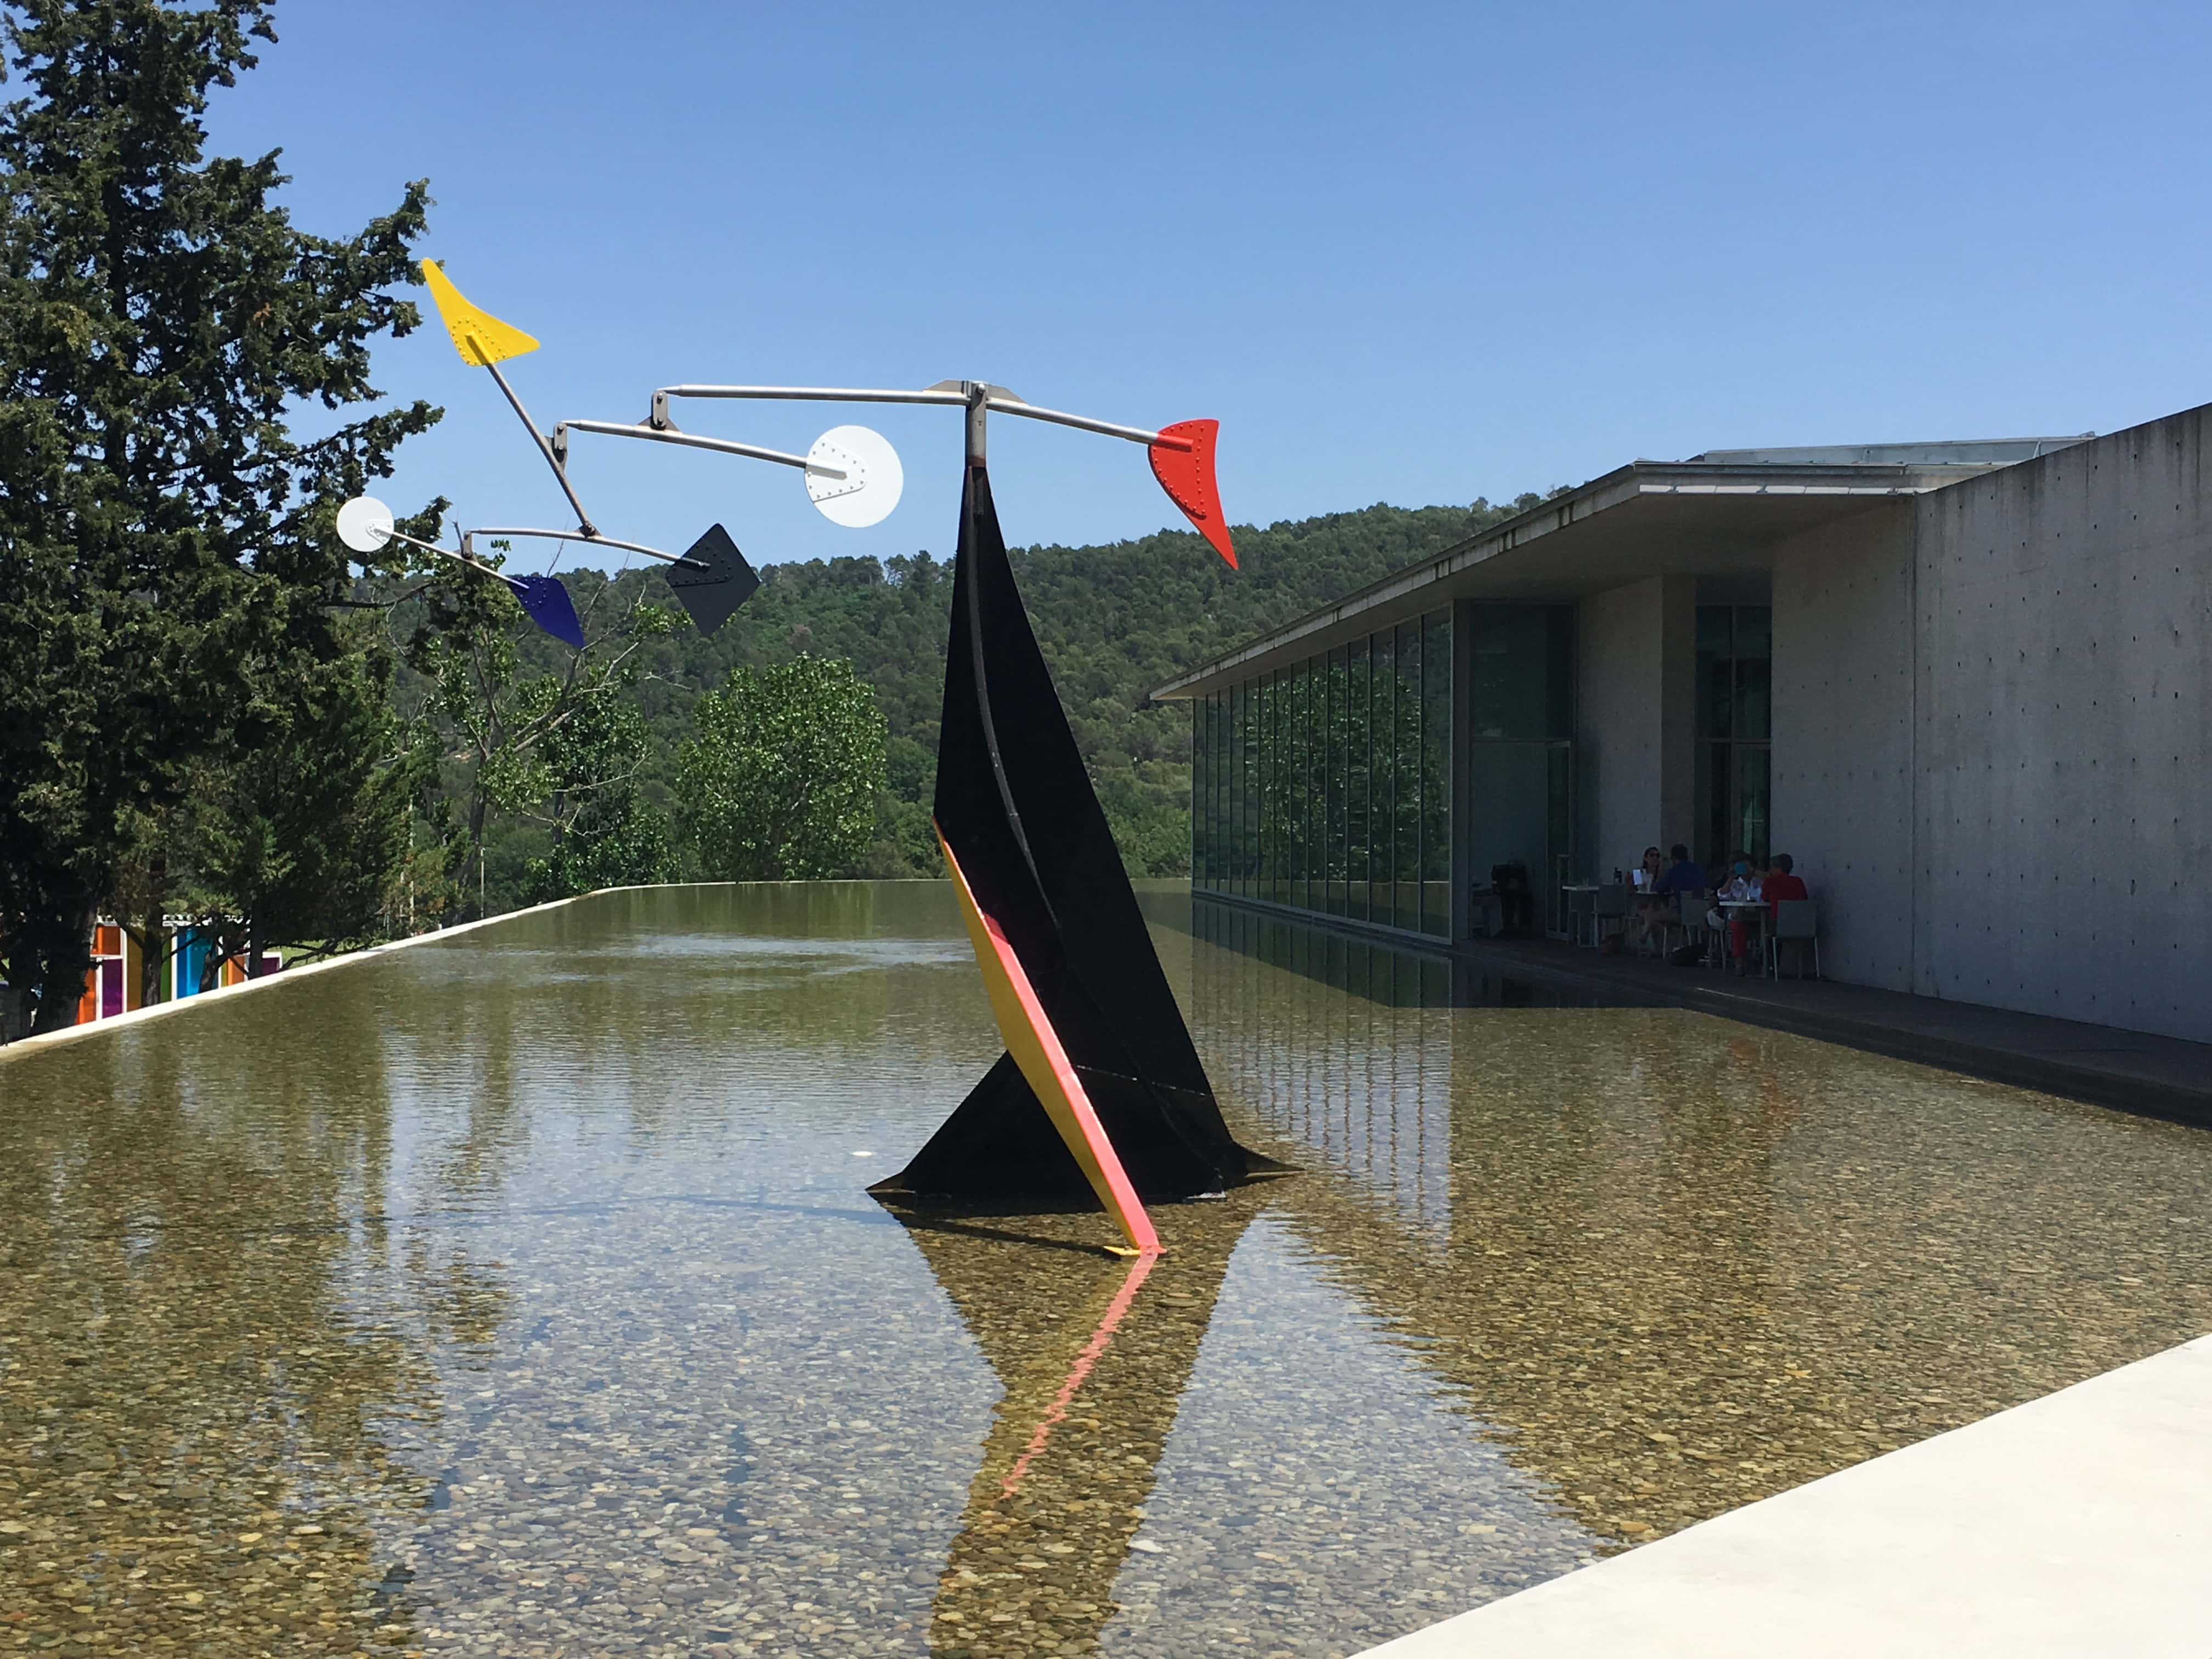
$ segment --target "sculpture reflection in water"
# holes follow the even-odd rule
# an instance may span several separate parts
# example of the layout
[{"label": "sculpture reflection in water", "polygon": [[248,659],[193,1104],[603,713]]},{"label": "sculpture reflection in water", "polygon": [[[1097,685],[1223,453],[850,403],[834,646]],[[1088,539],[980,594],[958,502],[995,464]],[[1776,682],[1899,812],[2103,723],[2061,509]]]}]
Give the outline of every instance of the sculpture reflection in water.
[{"label": "sculpture reflection in water", "polygon": [[1044,1214],[990,1218],[908,1211],[900,1218],[1004,1388],[935,1596],[930,1633],[933,1653],[987,1659],[1003,1655],[1092,1650],[1116,1611],[1113,1589],[1143,1524],[1144,1510],[1232,1255],[1259,1206],[1244,1195],[1179,1212],[1170,1264],[1148,1254],[1114,1265],[1080,1242],[1080,1220]]}]

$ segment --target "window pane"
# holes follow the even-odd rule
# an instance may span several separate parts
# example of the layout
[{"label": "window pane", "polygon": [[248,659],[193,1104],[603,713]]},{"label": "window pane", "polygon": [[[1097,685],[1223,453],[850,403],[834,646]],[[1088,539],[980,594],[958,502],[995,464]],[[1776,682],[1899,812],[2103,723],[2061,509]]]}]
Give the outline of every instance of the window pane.
[{"label": "window pane", "polygon": [[1206,782],[1207,768],[1206,747],[1210,728],[1209,700],[1202,696],[1191,701],[1191,849],[1190,876],[1194,888],[1205,888],[1205,858],[1206,847]]},{"label": "window pane", "polygon": [[1471,737],[1479,741],[1542,741],[1549,735],[1550,702],[1554,696],[1548,661],[1552,607],[1522,605],[1487,605],[1473,607],[1472,675],[1468,702]]},{"label": "window pane", "polygon": [[1267,708],[1265,680],[1255,680],[1247,686],[1246,832],[1249,846],[1246,865],[1247,896],[1263,897],[1267,868],[1265,842],[1265,771],[1267,749],[1265,722]]},{"label": "window pane", "polygon": [[1295,673],[1285,673],[1276,682],[1278,738],[1279,751],[1277,770],[1278,786],[1275,799],[1277,819],[1275,836],[1278,865],[1274,896],[1278,902],[1292,902],[1297,873],[1296,679]]},{"label": "window pane", "polygon": [[1719,864],[1741,846],[1732,806],[1733,771],[1732,745],[1723,743],[1698,745],[1709,756],[1712,789],[1708,820],[1707,839],[1711,852],[1706,862],[1709,867]]},{"label": "window pane", "polygon": [[1422,711],[1423,753],[1422,903],[1421,927],[1428,932],[1444,935],[1449,928],[1449,880],[1451,863],[1450,753],[1451,716],[1450,700],[1451,652],[1449,612],[1439,610],[1425,619]]},{"label": "window pane", "polygon": [[1210,781],[1212,849],[1210,867],[1210,880],[1215,891],[1220,890],[1226,867],[1225,830],[1227,820],[1225,795],[1227,772],[1228,720],[1225,694],[1218,692],[1213,696],[1212,771]]},{"label": "window pane", "polygon": [[1284,708],[1274,690],[1274,679],[1263,679],[1259,685],[1259,896],[1276,899],[1276,884],[1283,875],[1283,854],[1274,843],[1284,824],[1280,795],[1283,789],[1283,739],[1275,728]]},{"label": "window pane", "polygon": [[1260,684],[1253,681],[1244,687],[1243,786],[1244,792],[1241,830],[1245,848],[1240,867],[1240,892],[1246,897],[1259,897],[1261,867],[1261,720],[1262,706]]},{"label": "window pane", "polygon": [[1575,735],[1575,608],[1568,605],[1547,607],[1547,724],[1545,736],[1550,741],[1571,741]]},{"label": "window pane", "polygon": [[1318,760],[1322,734],[1319,711],[1321,681],[1317,662],[1302,664],[1297,678],[1299,717],[1298,773],[1300,798],[1298,803],[1299,840],[1299,884],[1296,897],[1301,906],[1316,908],[1320,888],[1318,802],[1322,781]]},{"label": "window pane", "polygon": [[1347,860],[1346,915],[1354,918],[1366,917],[1369,880],[1370,808],[1374,785],[1371,747],[1369,740],[1371,708],[1371,663],[1366,641],[1361,639],[1347,647],[1346,705]]},{"label": "window pane", "polygon": [[1571,878],[1572,745],[1562,743],[1547,746],[1547,839],[1548,864],[1546,901],[1552,909],[1549,930],[1559,933],[1571,930],[1571,918],[1567,915],[1565,884]]},{"label": "window pane", "polygon": [[1735,653],[1731,631],[1733,612],[1730,607],[1723,605],[1704,605],[1697,608],[1697,649],[1700,653],[1721,657],[1732,657]]},{"label": "window pane", "polygon": [[1735,724],[1730,735],[1739,740],[1766,741],[1770,735],[1771,611],[1765,607],[1737,607],[1735,615],[1735,633],[1736,647]]},{"label": "window pane", "polygon": [[1769,854],[1769,786],[1770,753],[1765,744],[1735,744],[1737,843],[1749,854],[1756,867],[1763,867]]},{"label": "window pane", "polygon": [[1396,774],[1395,925],[1412,930],[1419,927],[1419,883],[1423,870],[1421,854],[1423,751],[1421,725],[1423,687],[1422,664],[1422,631],[1417,620],[1397,628]]},{"label": "window pane", "polygon": [[1345,908],[1346,853],[1346,808],[1347,788],[1345,705],[1346,673],[1345,654],[1341,649],[1330,652],[1327,659],[1325,698],[1326,741],[1324,762],[1327,770],[1324,830],[1326,890],[1322,908],[1332,914],[1342,915]]},{"label": "window pane", "polygon": [[1271,864],[1267,897],[1280,903],[1286,896],[1290,860],[1288,795],[1289,791],[1288,713],[1290,686],[1286,678],[1278,675],[1270,684],[1270,792],[1267,798],[1268,830]]},{"label": "window pane", "polygon": [[1278,686],[1282,706],[1279,721],[1283,750],[1282,761],[1281,822],[1279,837],[1282,860],[1282,873],[1279,897],[1283,902],[1296,903],[1299,873],[1299,823],[1301,809],[1302,780],[1299,775],[1298,698],[1297,676],[1294,671],[1283,676]]},{"label": "window pane", "polygon": [[1696,714],[1697,736],[1716,740],[1730,737],[1733,708],[1730,608],[1723,606],[1699,606],[1697,612]]},{"label": "window pane", "polygon": [[1241,728],[1243,695],[1241,687],[1231,686],[1226,693],[1224,775],[1222,787],[1224,810],[1224,890],[1237,892],[1242,855],[1240,824],[1243,807],[1242,769],[1243,747]]},{"label": "window pane", "polygon": [[1396,672],[1395,634],[1385,630],[1370,637],[1370,765],[1369,914],[1375,921],[1389,923],[1393,918],[1394,897],[1391,888],[1395,847],[1396,761],[1395,729]]}]

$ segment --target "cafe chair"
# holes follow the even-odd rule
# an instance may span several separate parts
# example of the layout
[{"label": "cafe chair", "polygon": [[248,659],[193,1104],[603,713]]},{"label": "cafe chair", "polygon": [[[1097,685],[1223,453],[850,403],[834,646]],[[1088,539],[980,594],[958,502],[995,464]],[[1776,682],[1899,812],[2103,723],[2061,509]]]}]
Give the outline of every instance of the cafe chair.
[{"label": "cafe chair", "polygon": [[[1605,884],[1592,895],[1591,945],[1599,945],[1608,931],[1618,931],[1625,927],[1629,908],[1629,893],[1624,885]],[[1606,926],[1608,922],[1614,924],[1611,930]]]},{"label": "cafe chair", "polygon": [[[1780,948],[1784,942],[1795,941],[1802,946],[1810,945],[1815,978],[1822,977],[1819,945],[1816,902],[1811,899],[1797,900],[1784,899],[1777,902],[1774,918],[1766,939],[1768,971],[1778,978]],[[1802,978],[1803,951],[1801,948],[1799,977]]]}]

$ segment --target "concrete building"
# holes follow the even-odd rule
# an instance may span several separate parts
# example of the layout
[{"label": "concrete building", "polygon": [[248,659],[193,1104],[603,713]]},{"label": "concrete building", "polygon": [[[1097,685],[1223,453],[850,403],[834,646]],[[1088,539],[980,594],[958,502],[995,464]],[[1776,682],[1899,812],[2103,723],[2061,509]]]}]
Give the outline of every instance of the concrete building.
[{"label": "concrete building", "polygon": [[1191,672],[1153,694],[1194,705],[1194,880],[1224,902],[1320,913],[1389,933],[1468,939],[1492,866],[1517,862],[1530,871],[1543,923],[1564,931],[1563,886],[1633,866],[1646,845],[1686,842],[1707,862],[1735,848],[1792,854],[1820,904],[1824,964],[1831,979],[2203,1041],[2212,1036],[2212,405],[2103,437],[1710,453],[1681,463],[1633,462]]}]

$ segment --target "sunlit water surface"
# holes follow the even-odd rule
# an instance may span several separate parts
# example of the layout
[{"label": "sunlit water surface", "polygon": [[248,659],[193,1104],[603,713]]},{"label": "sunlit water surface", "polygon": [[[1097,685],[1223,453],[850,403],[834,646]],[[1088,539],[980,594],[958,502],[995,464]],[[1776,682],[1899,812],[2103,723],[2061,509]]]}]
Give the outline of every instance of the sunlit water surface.
[{"label": "sunlit water surface", "polygon": [[999,1051],[948,890],[929,883],[614,893],[0,1063],[0,1645],[116,1653],[1339,1655],[2211,1328],[2212,1137],[1673,1010],[1549,1006],[1441,965],[1203,906],[1151,892],[1158,940],[1236,1129],[1304,1173],[1158,1216],[1171,1254],[1149,1272],[1103,1255],[1103,1217],[893,1215],[864,1194],[924,1140]]}]

